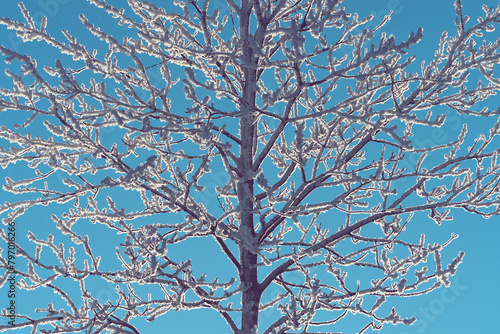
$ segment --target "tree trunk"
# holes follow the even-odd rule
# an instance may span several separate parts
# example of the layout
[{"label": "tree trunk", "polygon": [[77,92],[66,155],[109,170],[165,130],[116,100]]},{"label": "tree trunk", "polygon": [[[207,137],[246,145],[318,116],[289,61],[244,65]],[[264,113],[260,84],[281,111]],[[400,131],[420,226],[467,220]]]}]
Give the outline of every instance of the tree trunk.
[{"label": "tree trunk", "polygon": [[[253,208],[254,204],[254,182],[253,177],[245,180],[246,176],[251,174],[253,142],[251,139],[253,136],[253,126],[248,124],[242,124],[241,130],[242,136],[242,150],[241,154],[242,170],[243,177],[237,186],[240,224],[239,229],[242,242],[239,246],[241,268],[240,275],[240,282],[247,288],[242,294],[242,313],[241,334],[257,334],[258,323],[259,305],[261,293],[258,283],[258,272],[257,268],[258,256],[257,252],[258,246],[254,226]],[[245,123],[244,119],[241,123]]]},{"label": "tree trunk", "polygon": [[257,334],[258,324],[259,306],[261,294],[258,284],[257,277],[257,255],[240,247],[241,255],[240,259],[243,267],[241,278],[242,282],[248,287],[242,294],[242,311],[241,334]]},{"label": "tree trunk", "polygon": [[[239,230],[244,242],[239,245],[241,269],[240,282],[247,288],[242,294],[242,309],[241,334],[257,334],[259,307],[261,293],[258,283],[258,272],[257,268],[258,258],[256,251],[258,247],[254,228],[254,177],[252,173],[256,131],[254,111],[256,99],[255,85],[256,79],[256,70],[248,66],[244,71],[243,100],[239,106],[241,112],[240,125],[241,144],[239,165],[240,179],[237,186],[239,211],[240,215]],[[240,37],[243,42],[243,55],[248,63],[257,63],[256,57],[249,41],[249,20],[252,6],[250,1],[243,0],[239,19],[240,31]]]},{"label": "tree trunk", "polygon": [[255,129],[251,108],[244,111],[240,120],[241,142],[242,140],[240,155],[240,175],[241,179],[238,183],[237,187],[239,212],[239,230],[242,241],[239,246],[241,270],[240,273],[240,281],[247,288],[242,294],[242,315],[241,334],[250,334],[257,333],[258,320],[260,296],[261,294],[258,283],[258,272],[257,268],[258,256],[257,252],[258,248],[254,224],[254,178],[252,175],[252,169]]}]

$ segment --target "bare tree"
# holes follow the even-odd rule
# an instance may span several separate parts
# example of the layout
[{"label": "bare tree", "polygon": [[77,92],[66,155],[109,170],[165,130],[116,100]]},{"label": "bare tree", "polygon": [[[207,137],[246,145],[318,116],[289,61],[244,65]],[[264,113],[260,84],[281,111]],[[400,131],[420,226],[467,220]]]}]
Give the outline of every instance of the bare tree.
[{"label": "bare tree", "polygon": [[[494,117],[500,109],[475,110],[474,106],[500,90],[494,67],[500,63],[499,42],[485,43],[483,35],[500,22],[500,8],[483,7],[485,14],[474,23],[462,12],[461,0],[455,2],[457,32],[453,37],[444,32],[431,62],[415,67],[416,58],[407,51],[424,37],[421,28],[400,43],[384,33],[376,37],[391,15],[378,24],[369,24],[373,17],[363,18],[347,13],[339,0],[175,0],[164,9],[144,1],[128,0],[128,10],[118,9],[101,0],[88,0],[125,26],[126,36],[121,42],[113,29],[100,28],[80,14],[84,27],[109,47],[106,53],[64,31],[67,41],[61,42],[46,30],[46,18],[38,25],[21,2],[25,24],[2,17],[0,22],[27,42],[40,41],[59,49],[62,58],[41,69],[33,58],[0,45],[0,50],[11,67],[4,73],[12,79],[12,86],[0,89],[0,110],[20,120],[16,128],[1,127],[0,138],[15,146],[0,149],[0,162],[3,168],[15,163],[29,166],[35,173],[21,180],[6,179],[3,190],[19,196],[1,206],[4,224],[10,226],[33,206],[70,202],[75,207],[51,218],[65,243],[57,244],[53,235],[45,240],[30,232],[27,237],[37,250],[29,251],[26,240],[16,239],[17,256],[27,264],[10,269],[6,252],[1,255],[2,286],[15,271],[18,289],[51,288],[67,305],[59,309],[46,302],[34,314],[18,314],[15,325],[0,325],[0,331],[28,327],[34,332],[139,333],[133,318],[153,320],[172,310],[208,308],[221,315],[234,334],[343,331],[336,322],[350,314],[361,314],[367,319],[355,332],[381,328],[386,323],[410,324],[415,321],[381,307],[390,296],[407,297],[423,294],[449,283],[464,255],[460,252],[450,264],[441,263],[441,250],[448,244],[427,243],[423,234],[417,243],[403,231],[422,212],[438,224],[452,219],[453,210],[464,210],[487,218],[500,213],[500,165],[497,160],[500,123],[495,118],[488,132],[470,140],[466,124],[455,135],[446,116],[463,115]],[[213,238],[232,267],[213,263],[213,272],[202,273],[186,258],[171,255],[168,250],[195,237]],[[89,237],[74,227],[100,223],[117,235],[115,266],[100,260],[112,254],[100,253]],[[117,285],[118,298],[113,301],[99,300],[87,282],[95,277]],[[448,142],[421,146],[414,144],[429,129],[441,127],[457,137]],[[207,184],[210,173],[222,173],[225,184]],[[109,127],[116,128],[114,140],[103,140],[103,133]],[[232,280],[219,281],[221,267],[231,272]],[[207,203],[202,194],[216,191],[216,202]],[[138,194],[142,203],[141,210],[129,209]],[[123,197],[113,198],[109,193],[117,188],[125,190]],[[259,321],[259,314],[270,309],[276,310],[264,321]],[[473,72],[481,73],[482,82],[470,83]],[[63,185],[53,181],[55,174],[64,174]],[[74,282],[79,289],[68,291],[66,281]],[[5,231],[1,232],[4,242],[13,243]],[[271,300],[263,299],[271,290],[276,291]],[[364,274],[346,277],[352,269]],[[429,259],[433,269],[423,265]]]}]

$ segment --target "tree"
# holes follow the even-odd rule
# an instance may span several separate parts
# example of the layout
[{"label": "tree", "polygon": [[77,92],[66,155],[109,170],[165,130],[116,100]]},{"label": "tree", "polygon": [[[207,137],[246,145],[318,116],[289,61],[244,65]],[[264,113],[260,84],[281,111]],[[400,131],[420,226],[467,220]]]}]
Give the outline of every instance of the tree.
[{"label": "tree", "polygon": [[[338,328],[335,323],[349,314],[360,314],[369,319],[355,331],[361,333],[391,323],[411,324],[415,319],[400,316],[394,308],[387,314],[382,306],[390,297],[407,297],[426,293],[449,283],[464,255],[462,251],[449,264],[441,263],[441,251],[450,243],[427,243],[423,233],[417,243],[404,233],[406,226],[424,213],[438,224],[452,219],[451,213],[462,210],[488,218],[500,213],[500,165],[497,160],[500,121],[496,120],[484,135],[470,139],[465,124],[452,141],[421,146],[414,144],[430,129],[441,127],[452,133],[446,118],[454,115],[497,116],[500,110],[473,108],[500,89],[494,69],[500,63],[499,42],[483,43],[483,34],[491,32],[500,20],[500,8],[483,7],[485,14],[473,24],[462,12],[461,0],[455,2],[457,35],[443,34],[432,61],[418,68],[408,50],[424,37],[421,28],[401,42],[383,33],[378,39],[375,35],[391,17],[387,15],[380,24],[370,24],[373,16],[361,19],[345,11],[338,0],[228,0],[222,1],[176,0],[164,9],[147,2],[129,0],[129,10],[120,10],[101,0],[89,0],[129,29],[120,43],[117,32],[98,28],[81,13],[80,18],[86,29],[108,46],[105,55],[98,43],[85,46],[67,31],[63,43],[46,30],[47,20],[36,23],[21,2],[26,24],[3,18],[0,22],[28,42],[41,40],[62,52],[55,65],[40,68],[34,58],[0,45],[0,51],[11,66],[5,72],[13,84],[0,90],[0,111],[23,121],[13,128],[1,127],[0,139],[15,146],[0,149],[1,165],[29,166],[35,174],[19,180],[6,179],[3,190],[18,196],[2,205],[3,223],[11,227],[22,214],[39,205],[74,205],[63,213],[51,215],[59,234],[66,236],[65,243],[56,244],[53,234],[45,240],[30,232],[27,237],[37,247],[33,251],[16,238],[17,257],[25,260],[26,267],[9,268],[7,253],[1,256],[2,286],[15,271],[20,289],[51,288],[66,304],[57,309],[51,304],[40,307],[36,316],[18,314],[14,326],[0,325],[0,331],[29,326],[33,331],[137,333],[134,317],[152,321],[171,310],[209,308],[220,314],[234,333],[316,333]],[[193,267],[190,259],[171,256],[171,250],[193,238],[211,238],[231,265],[231,279],[223,282],[216,266],[206,275]],[[77,226],[85,226],[87,233],[99,223],[120,237],[114,265]],[[97,299],[88,282],[95,277],[117,285],[118,298],[112,302]],[[274,308],[276,317],[259,327],[259,313]],[[225,184],[207,184],[210,173],[221,173]],[[217,207],[204,201],[203,193],[216,191]],[[470,83],[471,73],[478,72],[486,82]],[[102,134],[109,126],[115,129],[113,141]],[[271,289],[278,291],[268,303],[261,302]],[[126,190],[126,199],[111,196],[118,189]],[[3,230],[0,235],[6,243],[14,243]],[[61,184],[53,181],[56,174],[65,175]],[[60,288],[73,282],[79,289]],[[429,259],[435,269],[431,270],[423,264]],[[363,273],[351,279],[347,272]]]}]

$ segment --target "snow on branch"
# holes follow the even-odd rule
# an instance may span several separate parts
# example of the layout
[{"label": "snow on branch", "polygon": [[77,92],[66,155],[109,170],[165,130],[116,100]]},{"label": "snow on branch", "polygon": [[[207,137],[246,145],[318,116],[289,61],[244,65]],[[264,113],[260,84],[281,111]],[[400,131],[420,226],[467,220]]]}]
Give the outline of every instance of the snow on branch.
[{"label": "snow on branch", "polygon": [[[454,1],[456,36],[444,31],[434,51],[421,59],[409,51],[424,38],[421,27],[401,41],[387,31],[392,12],[379,21],[348,12],[339,0],[277,1],[226,1],[176,0],[161,8],[149,2],[133,0],[122,10],[102,0],[88,0],[107,18],[103,21],[89,11],[78,15],[87,36],[68,26],[60,37],[45,17],[39,23],[28,5],[19,4],[23,22],[0,17],[0,25],[15,32],[29,48],[44,44],[50,51],[50,61],[0,45],[0,54],[7,67],[0,92],[0,115],[10,121],[0,127],[0,164],[6,172],[2,190],[10,196],[0,207],[3,225],[29,224],[27,242],[16,241],[18,288],[27,290],[50,289],[60,298],[54,303],[37,299],[37,313],[19,314],[14,328],[31,327],[32,331],[141,333],[136,317],[158,322],[167,311],[209,309],[220,315],[234,334],[337,330],[341,319],[356,313],[368,319],[357,330],[380,329],[387,323],[408,325],[416,321],[392,309],[392,297],[413,297],[450,284],[464,258],[463,251],[446,264],[446,247],[457,235],[441,241],[434,233],[422,234],[417,243],[407,227],[425,219],[443,225],[465,212],[487,218],[500,215],[499,108],[492,101],[500,89],[498,72],[500,40],[492,41],[490,36],[500,19],[500,8],[483,7],[485,15],[472,23],[460,0]],[[91,284],[96,278],[113,286],[109,301],[100,298]],[[49,213],[41,231],[29,218],[35,207]],[[4,251],[0,256],[1,284],[6,282],[9,264]],[[0,230],[1,243],[12,244],[10,237]],[[481,134],[473,134],[471,122],[478,122]],[[269,315],[259,329],[259,313]],[[332,317],[321,321],[325,310]]]}]

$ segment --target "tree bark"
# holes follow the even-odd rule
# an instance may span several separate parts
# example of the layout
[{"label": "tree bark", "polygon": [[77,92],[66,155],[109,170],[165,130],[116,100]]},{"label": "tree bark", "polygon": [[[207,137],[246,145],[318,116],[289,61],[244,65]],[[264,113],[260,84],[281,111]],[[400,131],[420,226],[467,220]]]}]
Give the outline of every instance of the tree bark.
[{"label": "tree bark", "polygon": [[[256,70],[248,66],[244,70],[244,81],[242,99],[239,109],[241,113],[240,120],[240,127],[241,143],[239,169],[241,178],[237,186],[240,217],[239,228],[244,242],[239,245],[241,269],[240,274],[240,280],[246,290],[242,294],[242,307],[241,334],[257,334],[258,326],[259,306],[261,293],[258,281],[258,252],[257,237],[255,232],[253,211],[254,207],[254,177],[252,173],[256,134],[254,110],[256,99],[255,85],[256,79]],[[249,20],[251,12],[251,3],[245,0],[242,4],[239,18],[240,36],[244,46],[243,55],[248,65],[256,62],[254,52],[249,42]]]},{"label": "tree bark", "polygon": [[260,302],[261,292],[258,285],[257,276],[257,269],[256,265],[258,256],[247,250],[244,247],[240,247],[242,268],[241,281],[247,288],[242,294],[242,311],[241,334],[256,334],[258,327],[259,304]]},{"label": "tree bark", "polygon": [[240,224],[239,229],[240,234],[243,241],[239,246],[241,270],[240,271],[240,280],[242,284],[246,289],[242,294],[242,313],[241,334],[257,334],[259,307],[261,292],[259,287],[257,266],[258,260],[258,238],[255,232],[253,211],[254,207],[254,181],[251,175],[252,169],[252,158],[254,129],[253,125],[246,122],[244,117],[242,117],[241,124],[242,145],[241,154],[241,173],[242,177],[237,186]]}]

